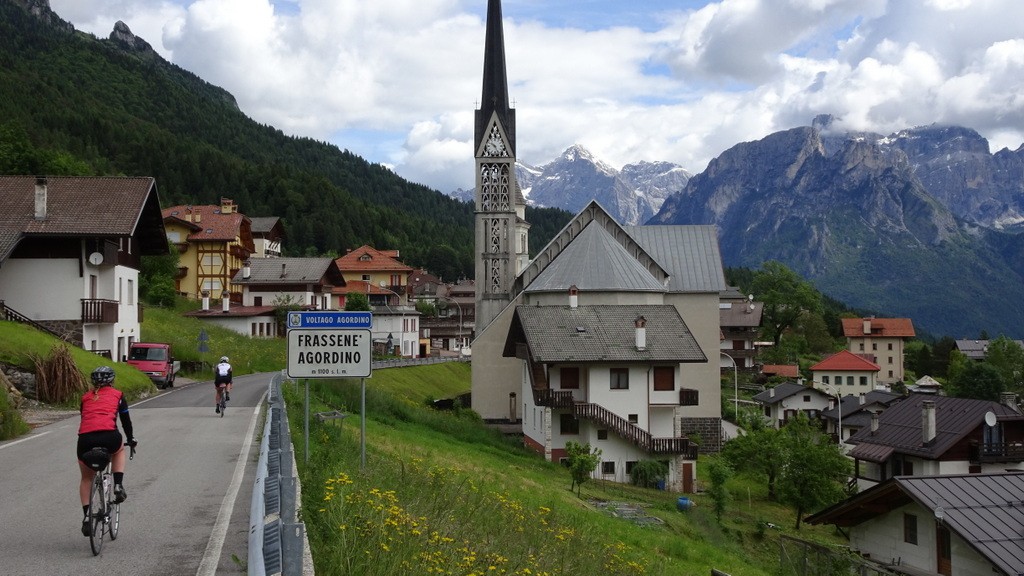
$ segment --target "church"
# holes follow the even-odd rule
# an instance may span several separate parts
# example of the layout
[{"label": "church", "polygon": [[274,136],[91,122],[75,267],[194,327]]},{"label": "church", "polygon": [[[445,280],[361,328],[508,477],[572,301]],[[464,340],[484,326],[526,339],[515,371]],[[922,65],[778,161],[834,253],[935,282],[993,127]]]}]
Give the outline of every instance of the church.
[{"label": "church", "polygon": [[473,343],[472,407],[487,422],[520,425],[526,445],[550,461],[563,461],[567,442],[588,443],[602,452],[594,477],[617,482],[629,482],[632,469],[639,461],[656,460],[668,464],[667,490],[693,492],[698,454],[718,452],[722,444],[721,415],[719,293],[727,289],[714,225],[622,226],[596,201],[583,208],[532,260],[529,256],[529,224],[525,219],[526,201],[515,178],[516,146],[515,114],[508,93],[500,0],[488,0],[482,94],[475,116],[475,220],[476,338]]}]

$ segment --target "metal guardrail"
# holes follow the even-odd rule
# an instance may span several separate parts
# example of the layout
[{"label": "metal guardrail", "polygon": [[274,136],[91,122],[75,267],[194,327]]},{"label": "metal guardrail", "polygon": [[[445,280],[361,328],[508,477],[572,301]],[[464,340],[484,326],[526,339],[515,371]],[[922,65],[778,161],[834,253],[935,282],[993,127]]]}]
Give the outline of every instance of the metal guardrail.
[{"label": "metal guardrail", "polygon": [[275,376],[270,382],[267,396],[268,410],[259,454],[251,504],[248,555],[248,575],[253,576],[297,576],[312,573],[312,567],[304,567],[305,525],[297,520],[297,503],[298,481],[294,474],[294,458],[286,411],[280,389],[280,376]]}]

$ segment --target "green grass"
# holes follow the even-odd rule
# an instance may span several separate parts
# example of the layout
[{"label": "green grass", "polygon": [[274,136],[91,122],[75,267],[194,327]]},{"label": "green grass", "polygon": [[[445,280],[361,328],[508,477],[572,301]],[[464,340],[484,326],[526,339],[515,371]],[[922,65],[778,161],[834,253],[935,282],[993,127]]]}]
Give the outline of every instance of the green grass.
[{"label": "green grass", "polygon": [[[311,412],[340,408],[352,416],[342,421],[310,422],[310,451],[307,465],[303,439],[303,389],[296,382],[284,386],[303,491],[302,517],[306,524],[318,573],[343,575],[438,574],[709,574],[712,567],[736,576],[776,574],[781,533],[835,545],[839,543],[828,528],[806,526],[798,532],[792,529],[796,517],[788,508],[766,500],[765,488],[750,478],[736,477],[728,485],[732,498],[721,523],[715,520],[711,504],[703,494],[690,495],[696,506],[684,514],[675,509],[677,494],[599,481],[584,483],[581,499],[571,492],[568,471],[522,448],[519,443],[483,426],[470,410],[444,414],[424,407],[424,398],[454,396],[469,390],[469,371],[466,365],[451,363],[433,366],[379,370],[367,381],[367,467],[360,470],[359,416],[359,380],[310,380]],[[591,501],[625,501],[639,504],[665,524],[644,527],[599,511]],[[702,455],[699,472],[709,459]],[[778,529],[764,528],[771,521]]]}]

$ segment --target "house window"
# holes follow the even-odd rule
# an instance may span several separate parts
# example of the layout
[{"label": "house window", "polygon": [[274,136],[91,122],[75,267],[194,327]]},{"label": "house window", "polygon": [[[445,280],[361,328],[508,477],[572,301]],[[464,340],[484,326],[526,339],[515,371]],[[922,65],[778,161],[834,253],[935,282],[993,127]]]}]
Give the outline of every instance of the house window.
[{"label": "house window", "polygon": [[629,372],[628,368],[610,368],[610,388],[613,390],[625,390],[629,389]]},{"label": "house window", "polygon": [[877,351],[877,343],[873,343],[872,345],[872,349],[873,351]]},{"label": "house window", "polygon": [[631,475],[633,469],[637,463],[637,461],[627,461],[626,464],[626,469],[625,471],[627,476]]},{"label": "house window", "polygon": [[893,364],[893,358],[894,357],[890,356],[888,358],[888,364]]},{"label": "house window", "polygon": [[824,375],[821,377],[823,385],[824,384],[829,384],[830,382],[829,376],[825,375]]},{"label": "house window", "polygon": [[600,440],[607,440],[608,436],[608,432],[607,429],[599,429],[597,432],[597,439]]},{"label": "house window", "polygon": [[674,367],[668,366],[660,367],[654,367],[654,391],[672,391],[675,389],[674,382]]},{"label": "house window", "polygon": [[771,417],[771,407],[769,406],[765,406],[764,409],[764,416],[767,417]]},{"label": "house window", "polygon": [[809,403],[811,399],[810,395],[804,395],[803,398],[803,402],[805,403]]},{"label": "house window", "polygon": [[257,332],[257,324],[255,323],[250,324],[251,336],[256,336]]},{"label": "house window", "polygon": [[893,345],[892,343],[888,343],[888,350],[892,351],[893,349]]},{"label": "house window", "polygon": [[261,296],[255,296],[253,300],[253,305],[256,306],[262,306],[263,304],[263,297]]},{"label": "house window", "polygon": [[128,279],[128,284],[127,305],[134,305],[134,296],[135,292],[134,281],[133,279]]},{"label": "house window", "polygon": [[859,351],[863,352],[864,350],[864,343],[860,343],[859,346]]},{"label": "house window", "polygon": [[888,372],[888,377],[892,378],[893,376],[893,372],[894,371],[890,370]]},{"label": "house window", "polygon": [[363,274],[361,278],[363,280],[361,281],[369,282],[370,280],[370,275],[368,274]]},{"label": "house window", "polygon": [[628,414],[628,422],[632,424],[637,424],[638,422],[638,415],[636,414]]},{"label": "house window", "polygon": [[563,389],[579,389],[579,367],[562,367],[559,374],[560,380],[560,387]]},{"label": "house window", "polygon": [[854,376],[850,375],[851,376],[847,376],[847,385],[852,386],[855,384]]},{"label": "house window", "polygon": [[607,475],[615,475],[615,461],[603,461],[602,464],[602,474]]},{"label": "house window", "polygon": [[865,386],[868,384],[868,380],[866,376],[861,376],[860,379],[860,385]]},{"label": "house window", "polygon": [[903,517],[904,523],[903,532],[904,530],[904,542],[915,545],[918,545],[918,532],[917,519],[916,515],[905,513]]},{"label": "house window", "polygon": [[560,414],[560,434],[565,435],[579,435],[579,420],[572,414]]}]

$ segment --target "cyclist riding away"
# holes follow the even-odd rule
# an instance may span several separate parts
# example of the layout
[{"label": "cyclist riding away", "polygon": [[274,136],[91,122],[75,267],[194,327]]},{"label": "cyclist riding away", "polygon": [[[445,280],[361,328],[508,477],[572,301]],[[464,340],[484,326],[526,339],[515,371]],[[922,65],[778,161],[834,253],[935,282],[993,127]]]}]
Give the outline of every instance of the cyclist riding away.
[{"label": "cyclist riding away", "polygon": [[125,462],[125,453],[123,449],[122,436],[118,430],[116,419],[119,417],[127,439],[127,445],[134,448],[137,444],[133,434],[133,428],[127,403],[120,391],[113,387],[115,376],[114,370],[106,365],[92,371],[91,378],[94,388],[82,396],[80,406],[81,419],[77,447],[77,452],[81,474],[80,487],[80,499],[83,509],[82,533],[87,536],[91,535],[88,516],[90,487],[96,472],[86,465],[81,459],[86,452],[95,447],[105,448],[111,456],[111,468],[113,473],[115,498],[118,503],[122,502],[128,497],[123,485]]},{"label": "cyclist riding away", "polygon": [[230,401],[230,392],[232,385],[232,369],[227,356],[222,356],[219,363],[214,367],[215,378],[214,382],[216,391],[215,396],[215,403],[217,406],[216,413],[220,413],[220,395],[223,386],[224,401]]}]

